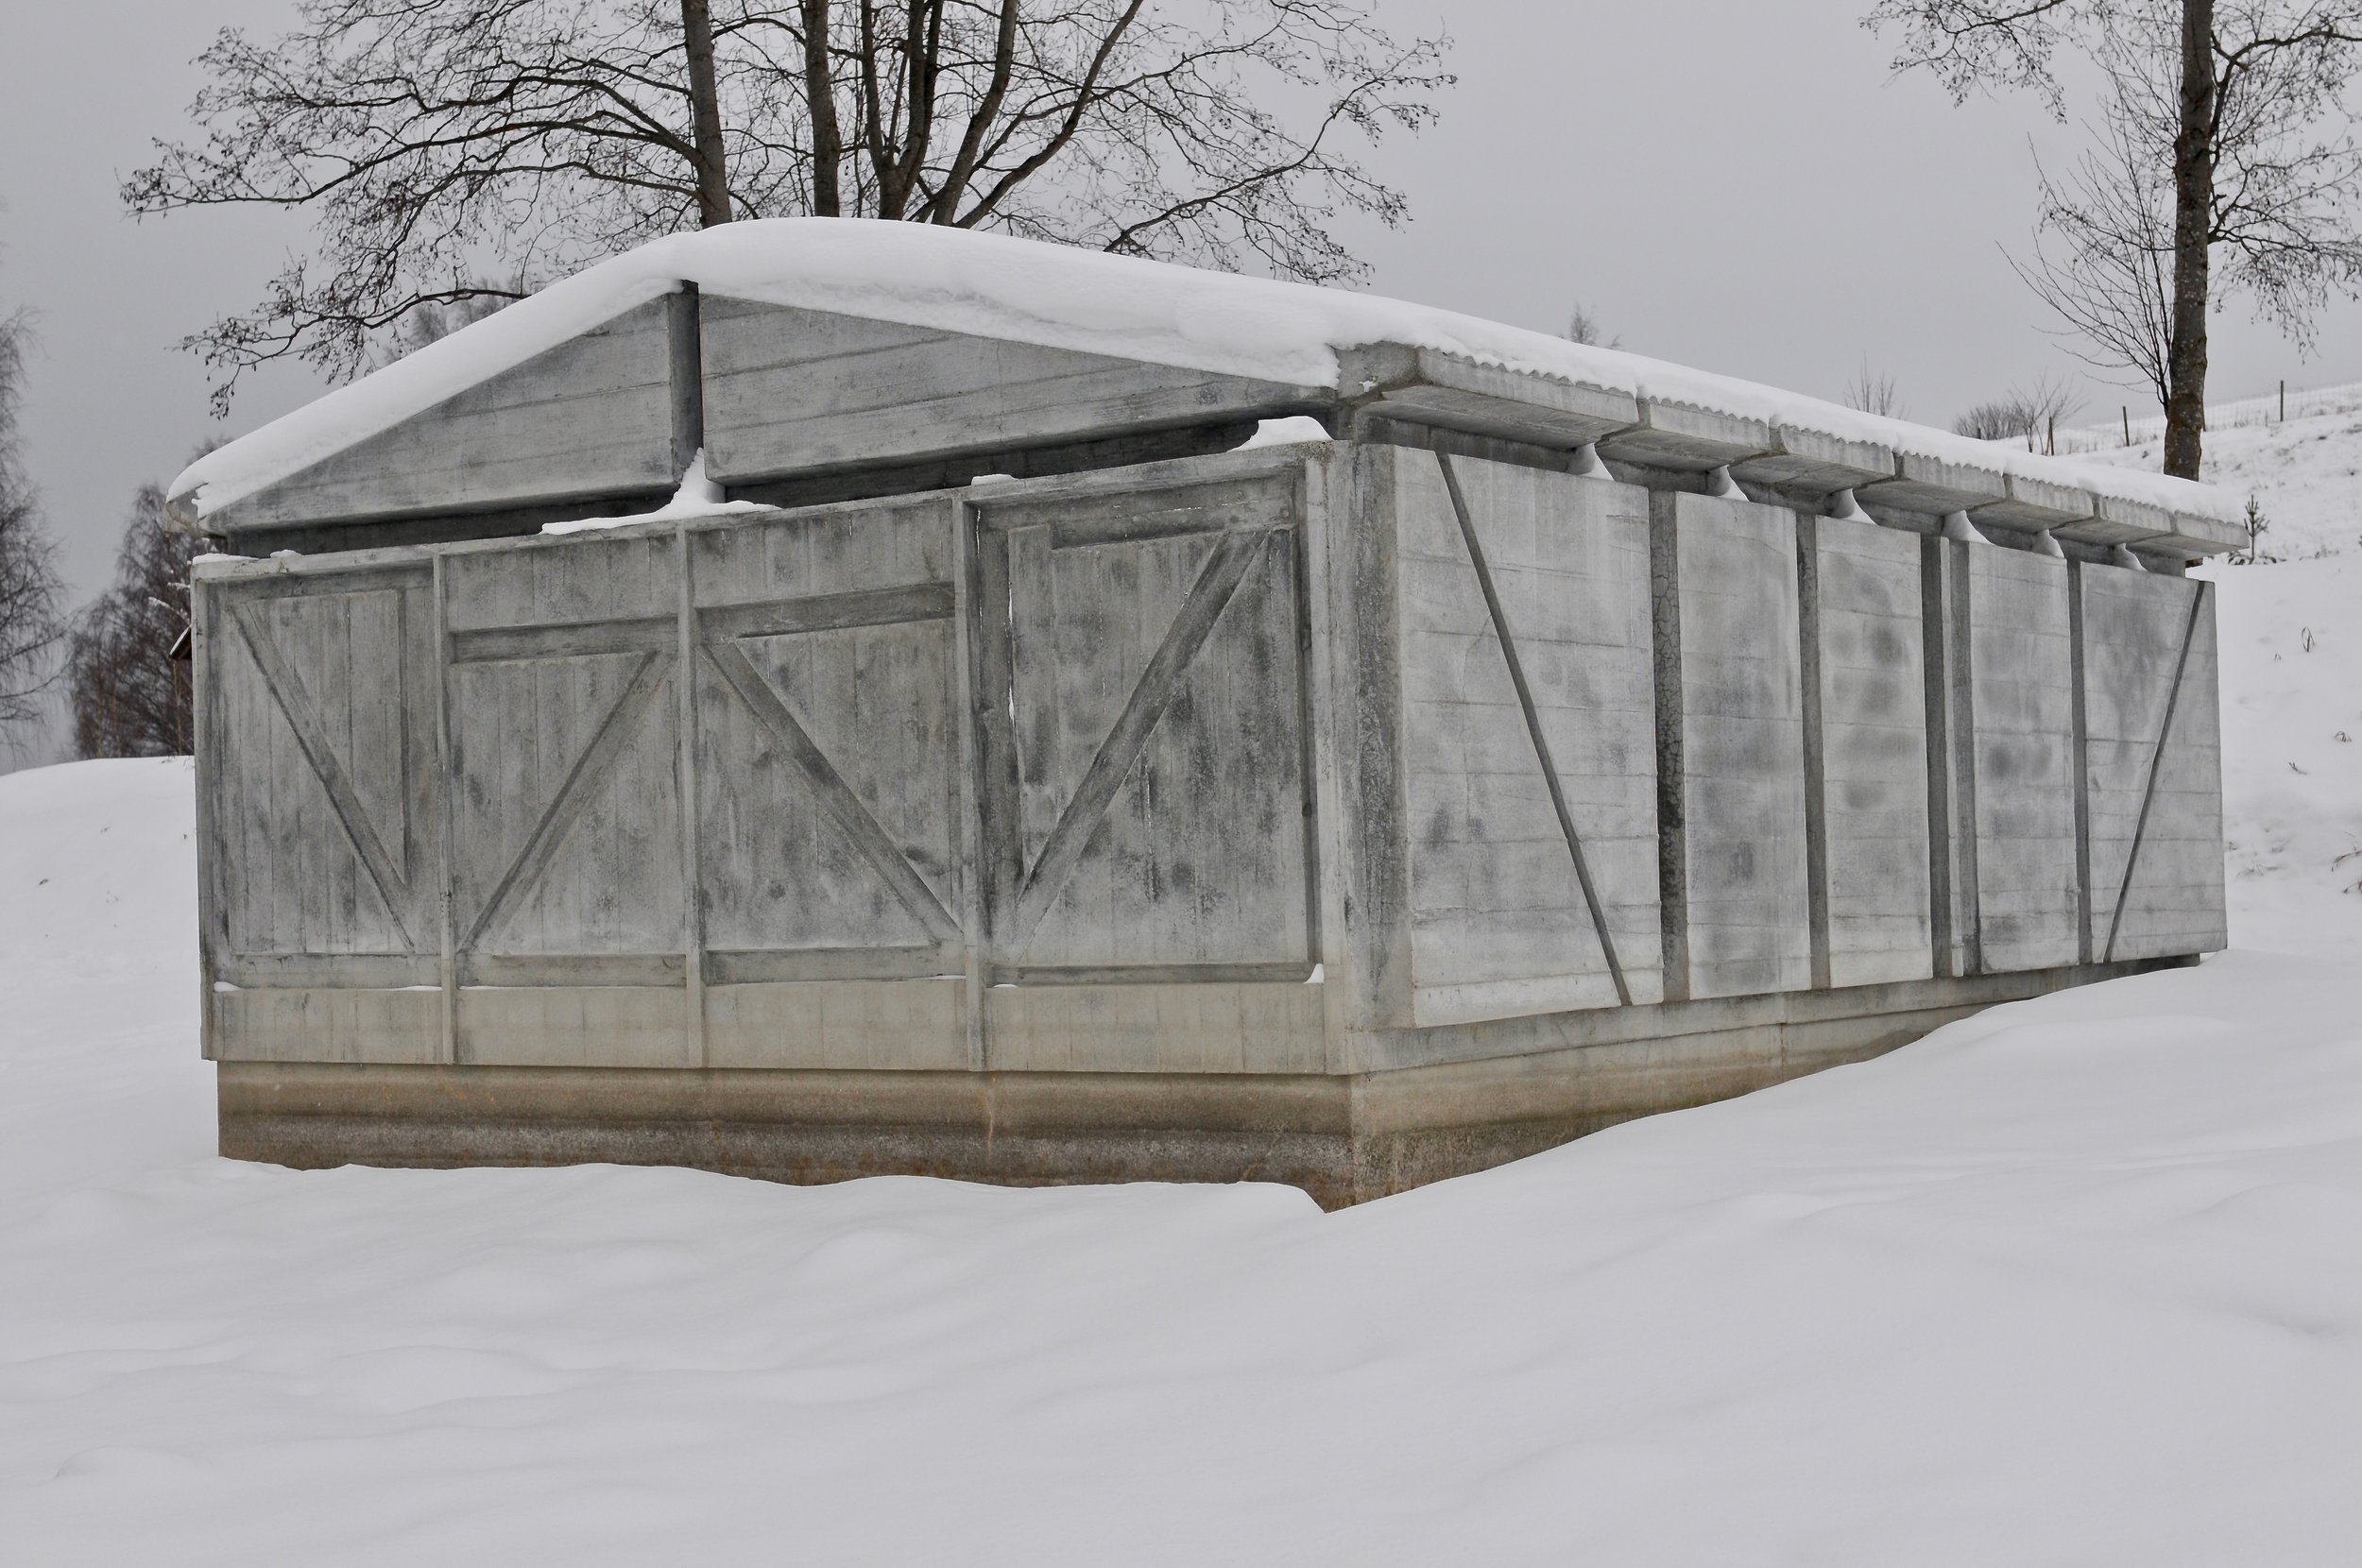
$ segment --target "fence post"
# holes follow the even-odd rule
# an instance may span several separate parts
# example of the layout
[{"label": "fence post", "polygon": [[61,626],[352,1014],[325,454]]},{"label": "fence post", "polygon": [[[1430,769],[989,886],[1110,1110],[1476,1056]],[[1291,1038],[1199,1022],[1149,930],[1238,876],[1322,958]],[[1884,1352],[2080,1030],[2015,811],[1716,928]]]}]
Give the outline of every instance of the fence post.
[{"label": "fence post", "polygon": [[2121,411],[2123,419],[2124,444],[2128,448],[2132,444],[2130,431],[2129,417],[2129,405],[2121,405]]},{"label": "fence post", "polygon": [[2284,378],[2279,382],[2278,407],[2278,422],[2285,422],[2285,382]]}]

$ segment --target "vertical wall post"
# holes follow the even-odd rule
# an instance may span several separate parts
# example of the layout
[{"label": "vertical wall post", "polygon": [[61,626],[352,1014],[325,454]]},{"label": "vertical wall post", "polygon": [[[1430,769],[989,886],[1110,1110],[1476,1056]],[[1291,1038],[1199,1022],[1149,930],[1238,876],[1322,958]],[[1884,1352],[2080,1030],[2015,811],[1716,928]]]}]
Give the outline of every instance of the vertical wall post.
[{"label": "vertical wall post", "polygon": [[964,932],[964,1012],[968,1070],[982,1072],[990,1065],[984,1017],[985,904],[983,888],[987,875],[982,797],[983,758],[977,715],[988,698],[979,683],[977,545],[974,508],[965,496],[953,496],[950,509],[953,533],[955,626],[953,647],[960,822],[959,917]]},{"label": "vertical wall post", "polygon": [[685,1029],[699,1066],[710,1065],[706,1019],[701,844],[697,756],[699,729],[696,703],[695,659],[699,643],[687,523],[676,523],[675,535],[677,607],[676,676],[676,786],[678,791],[684,906]]},{"label": "vertical wall post", "polygon": [[[708,1065],[702,907],[702,877],[696,758],[698,732],[695,700],[695,659],[699,644],[686,524],[676,527],[678,629],[676,670],[676,773],[682,837],[686,1031],[699,1065]],[[684,281],[667,299],[667,320],[672,468],[676,477],[684,473],[704,446],[700,289],[694,282]]]},{"label": "vertical wall post", "polygon": [[[1293,620],[1297,659],[1298,763],[1302,795],[1300,837],[1305,863],[1306,957],[1326,975],[1326,877],[1327,853],[1322,839],[1322,775],[1326,752],[1319,736],[1319,686],[1315,671],[1312,592],[1312,530],[1316,512],[1325,510],[1326,470],[1322,461],[1309,457],[1297,468],[1292,509],[1294,524],[1287,542],[1292,546]],[[1331,1066],[1335,1042],[1324,1028],[1324,1063]]]},{"label": "vertical wall post", "polygon": [[2092,926],[2093,894],[2084,610],[2084,566],[2071,556],[2066,561],[2071,673],[2071,736],[2077,898],[2077,963],[2088,965],[2095,956]]},{"label": "vertical wall post", "polygon": [[1921,549],[1923,635],[1923,675],[1926,766],[1931,947],[1935,978],[1957,976],[1955,938],[1954,845],[1958,833],[1953,808],[1950,719],[1950,671],[1956,656],[1947,608],[1951,546],[1942,537],[1925,537]]},{"label": "vertical wall post", "polygon": [[1651,587],[1657,770],[1659,869],[1663,952],[1663,996],[1668,1002],[1688,1000],[1690,994],[1686,853],[1685,723],[1676,495],[1653,490],[1649,494]]},{"label": "vertical wall post", "polygon": [[701,297],[696,283],[685,281],[667,299],[672,469],[677,479],[704,445],[704,410],[702,391]]},{"label": "vertical wall post", "polygon": [[1943,543],[1948,556],[1947,606],[1952,622],[1948,641],[1949,710],[1955,827],[1962,974],[1984,974],[1978,853],[1979,827],[1973,639],[1973,543],[1956,538]]},{"label": "vertical wall post", "polygon": [[1804,792],[1806,817],[1806,880],[1811,986],[1818,991],[1832,988],[1832,980],[1822,673],[1821,621],[1819,600],[1818,517],[1801,508],[1795,512]]},{"label": "vertical wall post", "polygon": [[1324,1069],[1333,1074],[1350,1070],[1345,1039],[1358,971],[1347,941],[1345,912],[1350,897],[1351,824],[1343,801],[1346,762],[1339,718],[1352,709],[1338,699],[1339,664],[1333,656],[1331,639],[1344,634],[1333,615],[1332,548],[1352,530],[1350,474],[1354,447],[1333,443],[1312,448],[1305,465],[1300,511],[1301,606],[1309,817],[1307,823],[1308,843],[1317,847],[1314,896],[1319,916],[1314,957],[1323,965]]},{"label": "vertical wall post", "polygon": [[456,817],[460,777],[450,687],[454,673],[451,657],[445,554],[438,550],[431,555],[430,599],[432,611],[433,692],[442,801],[441,851],[439,873],[439,948],[442,989],[440,1059],[446,1065],[457,1063],[456,1005],[459,981],[455,919]]},{"label": "vertical wall post", "polygon": [[1358,442],[1342,450],[1351,467],[1347,507],[1327,537],[1328,622],[1336,638],[1331,688],[1340,776],[1337,847],[1343,922],[1334,946],[1345,956],[1345,972],[1327,975],[1327,984],[1344,995],[1331,1003],[1332,1027],[1369,1031],[1411,1024],[1415,977],[1412,965],[1408,801],[1402,752],[1402,636],[1400,607],[1401,470],[1409,462],[1432,459],[1401,447]]}]

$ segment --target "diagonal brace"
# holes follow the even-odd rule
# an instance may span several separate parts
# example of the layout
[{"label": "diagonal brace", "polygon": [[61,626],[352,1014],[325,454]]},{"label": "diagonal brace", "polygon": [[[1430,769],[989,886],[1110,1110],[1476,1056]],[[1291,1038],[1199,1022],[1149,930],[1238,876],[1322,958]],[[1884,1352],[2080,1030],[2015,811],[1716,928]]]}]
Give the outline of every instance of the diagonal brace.
[{"label": "diagonal brace", "polygon": [[1021,950],[1066,883],[1126,775],[1137,761],[1177,692],[1190,665],[1207,641],[1218,620],[1273,535],[1263,530],[1227,532],[1205,563],[1181,609],[1049,836],[1020,893],[1011,951]]},{"label": "diagonal brace", "polygon": [[607,773],[628,740],[675,661],[675,656],[659,651],[642,654],[633,674],[544,809],[521,851],[503,875],[457,947],[470,950],[502,915],[514,897],[539,878],[590,796],[590,791]]},{"label": "diagonal brace", "polygon": [[1466,548],[1534,750],[1620,1005],[1631,1005],[1632,997],[1587,862],[1583,847],[1544,733],[1518,651],[1450,457],[1438,452],[1437,459],[1463,538]]},{"label": "diagonal brace", "polygon": [[2188,661],[2206,598],[2206,585],[2202,581],[2195,584],[2190,612],[2149,766],[2141,805],[2118,890],[2102,961],[2112,963],[2162,771],[2162,761],[2171,733]]},{"label": "diagonal brace", "polygon": [[957,922],[736,642],[723,641],[706,644],[707,658],[786,752],[791,763],[811,786],[820,808],[846,835],[906,909],[939,943],[959,944],[965,937]]},{"label": "diagonal brace", "polygon": [[236,605],[232,616],[301,752],[329,796],[333,810],[407,947],[415,946],[402,912],[409,894],[407,876],[398,867],[370,823],[347,773],[334,755],[324,729],[306,698],[299,677],[270,637],[255,623],[253,605]]}]

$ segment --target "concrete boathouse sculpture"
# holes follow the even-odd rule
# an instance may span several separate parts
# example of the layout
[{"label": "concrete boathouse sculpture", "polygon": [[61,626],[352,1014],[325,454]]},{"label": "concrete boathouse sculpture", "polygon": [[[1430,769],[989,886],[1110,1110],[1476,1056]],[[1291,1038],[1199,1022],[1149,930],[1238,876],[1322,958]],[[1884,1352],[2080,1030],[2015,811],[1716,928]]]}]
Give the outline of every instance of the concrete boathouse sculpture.
[{"label": "concrete boathouse sculpture", "polygon": [[2224,944],[2214,598],[2183,567],[2237,537],[2228,498],[2195,485],[2030,455],[1641,359],[1396,302],[909,225],[792,219],[665,240],[581,274],[204,458],[175,485],[174,519],[223,542],[196,573],[204,1048],[216,1063],[223,1152],[298,1165],[662,1161],[803,1182],[900,1171],[1009,1182],[1274,1179],[1342,1204],[1524,1154],[1632,1115],[1706,1100],[1884,1050],[1993,1002],[2195,958]]}]

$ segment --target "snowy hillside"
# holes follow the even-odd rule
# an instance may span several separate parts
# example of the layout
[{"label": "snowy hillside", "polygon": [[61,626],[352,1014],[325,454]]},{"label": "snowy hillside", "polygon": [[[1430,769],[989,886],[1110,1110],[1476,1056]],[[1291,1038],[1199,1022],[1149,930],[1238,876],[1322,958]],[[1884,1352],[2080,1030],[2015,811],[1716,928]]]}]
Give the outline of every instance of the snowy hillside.
[{"label": "snowy hillside", "polygon": [[1994,1011],[1891,1056],[1713,1107],[1635,1122],[1535,1159],[1330,1217],[1279,1186],[997,1189],[906,1179],[801,1190],[666,1169],[292,1172],[213,1159],[210,1069],[196,1059],[190,776],[185,762],[80,763],[0,779],[0,1560],[31,1564],[473,1563],[1642,1564],[2347,1563],[2362,1518],[2362,581],[2354,556],[2221,571],[2235,951],[2204,964]]},{"label": "snowy hillside", "polygon": [[[2352,553],[2362,547],[2362,410],[2348,408],[2284,421],[2210,429],[2203,439],[2203,478],[2238,497],[2254,497],[2269,524],[2260,543],[2264,556],[2284,561]],[[2156,471],[2163,465],[2161,441],[2150,440],[2137,446],[2106,448],[2079,455],[2080,462]]]},{"label": "snowy hillside", "polygon": [[[2220,585],[2226,834],[2234,943],[2296,951],[2346,946],[2362,934],[2362,552],[2293,562],[2205,570]],[[2314,523],[2315,516],[2291,506],[2290,516]],[[2362,506],[2346,515],[2362,532]]]},{"label": "snowy hillside", "polygon": [[[2234,941],[2290,948],[2345,942],[2362,916],[2362,407],[2341,406],[2307,417],[2208,430],[2203,477],[2236,494],[2254,498],[2268,524],[2259,542],[2263,565],[2212,562],[2199,572],[2221,584],[2226,830]],[[2082,455],[2079,461],[2156,469],[2162,453],[2155,441]]]}]

